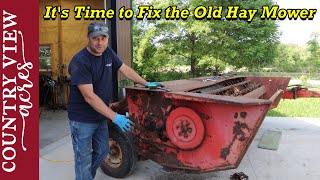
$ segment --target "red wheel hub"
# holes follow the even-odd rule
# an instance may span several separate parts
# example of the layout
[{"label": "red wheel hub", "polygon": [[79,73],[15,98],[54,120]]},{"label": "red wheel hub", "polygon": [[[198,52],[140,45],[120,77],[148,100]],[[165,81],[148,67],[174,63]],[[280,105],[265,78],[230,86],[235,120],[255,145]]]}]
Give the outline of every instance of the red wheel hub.
[{"label": "red wheel hub", "polygon": [[167,118],[166,127],[167,134],[172,143],[182,149],[193,149],[197,147],[202,143],[204,136],[204,126],[202,121],[198,114],[196,113],[192,110],[188,108],[183,107],[179,107],[171,112]]}]

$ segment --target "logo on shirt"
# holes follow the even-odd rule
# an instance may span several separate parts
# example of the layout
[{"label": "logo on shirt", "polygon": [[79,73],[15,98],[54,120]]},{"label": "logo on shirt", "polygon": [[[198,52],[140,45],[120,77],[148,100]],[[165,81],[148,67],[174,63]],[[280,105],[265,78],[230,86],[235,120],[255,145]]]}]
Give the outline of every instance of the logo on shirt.
[{"label": "logo on shirt", "polygon": [[106,64],[107,67],[111,67],[112,65],[112,63],[110,63]]}]

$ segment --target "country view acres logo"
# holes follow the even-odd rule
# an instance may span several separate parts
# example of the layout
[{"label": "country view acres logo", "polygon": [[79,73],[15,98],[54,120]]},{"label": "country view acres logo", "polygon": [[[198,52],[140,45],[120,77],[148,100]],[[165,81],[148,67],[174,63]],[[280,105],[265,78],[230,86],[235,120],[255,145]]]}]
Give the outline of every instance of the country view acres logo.
[{"label": "country view acres logo", "polygon": [[17,156],[19,152],[28,150],[24,143],[25,131],[29,115],[29,111],[33,106],[30,100],[31,96],[30,91],[33,86],[33,84],[29,78],[30,70],[33,69],[33,64],[25,59],[25,46],[23,32],[18,29],[17,15],[10,13],[6,10],[2,10],[2,34],[1,32],[2,40],[1,44],[2,50],[2,70],[1,68],[2,76],[2,110],[1,133],[1,158],[1,169],[6,172],[10,173],[15,171],[17,167]]}]

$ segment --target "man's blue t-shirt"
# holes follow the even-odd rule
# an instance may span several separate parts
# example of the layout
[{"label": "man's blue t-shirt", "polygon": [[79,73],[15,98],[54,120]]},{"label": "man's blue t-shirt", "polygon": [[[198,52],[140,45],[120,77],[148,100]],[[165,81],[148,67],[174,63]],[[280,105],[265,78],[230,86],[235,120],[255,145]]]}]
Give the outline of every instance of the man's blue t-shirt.
[{"label": "man's blue t-shirt", "polygon": [[105,117],[93,109],[85,100],[77,86],[77,85],[82,84],[92,84],[93,86],[94,93],[101,98],[103,102],[108,106],[112,97],[112,89],[113,91],[112,82],[112,71],[117,70],[122,66],[122,62],[112,49],[108,47],[101,56],[95,56],[92,54],[85,48],[75,55],[69,65],[68,69],[71,79],[71,83],[70,94],[68,104],[68,118],[71,120],[85,122],[90,122],[94,123],[106,119]]}]

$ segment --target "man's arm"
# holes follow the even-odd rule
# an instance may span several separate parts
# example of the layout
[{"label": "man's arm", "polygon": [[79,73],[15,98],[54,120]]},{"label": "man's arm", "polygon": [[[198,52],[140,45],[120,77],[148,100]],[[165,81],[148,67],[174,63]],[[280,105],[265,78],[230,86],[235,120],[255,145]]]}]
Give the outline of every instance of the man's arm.
[{"label": "man's arm", "polygon": [[144,86],[146,85],[147,81],[144,79],[139,75],[131,68],[125,64],[123,63],[120,68],[119,70],[124,76],[133,81]]},{"label": "man's arm", "polygon": [[108,118],[112,120],[114,120],[116,115],[116,113],[109,108],[101,99],[100,97],[99,97],[94,93],[92,84],[79,84],[78,87],[84,98],[86,102],[90,105],[98,112]]},{"label": "man's arm", "polygon": [[132,125],[134,125],[135,124],[123,115],[120,115],[111,110],[101,99],[100,97],[99,97],[94,93],[92,84],[79,84],[78,87],[84,98],[86,102],[90,105],[98,112],[108,118],[112,120],[112,122],[116,124],[123,132],[129,131]]}]

